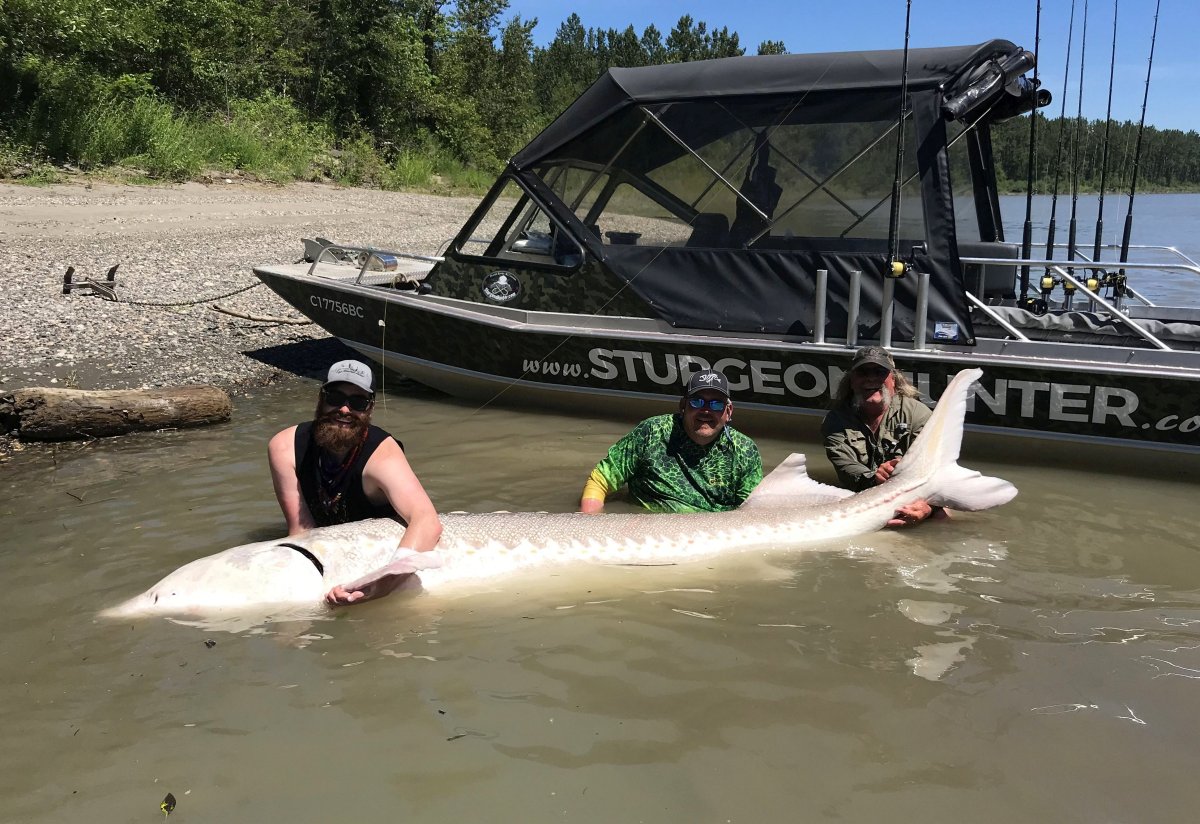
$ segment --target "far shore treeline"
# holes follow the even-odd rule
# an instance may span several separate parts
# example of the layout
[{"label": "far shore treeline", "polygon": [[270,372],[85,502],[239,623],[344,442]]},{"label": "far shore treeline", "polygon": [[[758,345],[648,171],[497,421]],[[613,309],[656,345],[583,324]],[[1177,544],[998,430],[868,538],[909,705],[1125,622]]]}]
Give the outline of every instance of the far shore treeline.
[{"label": "far shore treeline", "polygon": [[[273,180],[334,180],[348,185],[476,191],[489,185],[499,167],[609,67],[650,65],[748,54],[737,33],[683,16],[671,31],[587,28],[576,13],[566,18],[547,47],[534,46],[536,20],[510,15],[507,0],[149,0],[0,0],[0,176],[44,183],[58,179],[63,168],[115,174],[127,179],[184,180],[215,172]],[[1075,167],[1080,190],[1096,190],[1100,182],[1105,122],[1039,117],[1036,191],[1050,191],[1058,168],[1060,191],[1069,191]],[[1200,134],[1146,127],[1138,188],[1160,190],[1200,190]],[[1025,189],[1030,118],[1022,116],[999,126],[994,133],[997,172],[1004,190]],[[1128,188],[1138,128],[1136,119],[1110,123],[1108,190]],[[786,53],[783,41],[765,41],[749,53]]]}]

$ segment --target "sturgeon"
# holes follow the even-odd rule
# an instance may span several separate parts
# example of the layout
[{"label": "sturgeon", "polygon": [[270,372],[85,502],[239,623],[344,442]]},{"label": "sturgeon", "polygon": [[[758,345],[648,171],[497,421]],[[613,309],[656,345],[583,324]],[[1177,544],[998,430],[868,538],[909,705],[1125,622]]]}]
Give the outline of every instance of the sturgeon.
[{"label": "sturgeon", "polygon": [[397,547],[405,527],[387,518],[313,529],[299,536],[238,546],[194,561],[168,575],[144,593],[100,614],[105,618],[145,615],[201,615],[323,604],[323,594],[338,583],[355,590],[389,574],[415,574],[426,591],[458,583],[486,581],[523,571],[569,564],[673,564],[722,553],[797,549],[883,529],[897,508],[921,499],[954,509],[974,511],[1002,505],[1017,495],[1009,482],[958,465],[968,391],[982,370],[966,369],[954,376],[917,439],[888,482],[857,494],[813,481],[807,476],[804,455],[792,454],[765,478],[742,506],[729,512],[680,514],[604,514],[508,512],[442,514],[443,533],[435,550],[423,553]]}]

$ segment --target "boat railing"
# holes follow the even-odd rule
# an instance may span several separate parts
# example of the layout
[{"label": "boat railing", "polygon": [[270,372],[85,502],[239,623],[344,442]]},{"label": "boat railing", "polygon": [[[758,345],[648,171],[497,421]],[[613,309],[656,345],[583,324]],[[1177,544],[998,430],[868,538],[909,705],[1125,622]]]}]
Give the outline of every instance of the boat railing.
[{"label": "boat railing", "polygon": [[[1077,291],[1086,297],[1091,312],[1100,307],[1109,313],[1113,321],[1120,323],[1156,348],[1167,350],[1172,349],[1119,306],[1119,302],[1109,301],[1100,294],[1103,283],[1096,289],[1089,288],[1087,279],[1082,280],[1074,275],[1073,270],[1078,267],[1106,275],[1112,272],[1131,270],[1189,272],[1200,277],[1200,266],[1174,247],[1156,247],[1147,246],[1138,248],[1173,252],[1186,263],[1162,263],[1138,261],[1093,261],[1082,256],[1070,261],[1048,259],[983,257],[964,257],[960,259],[963,264],[979,265],[981,269],[976,293],[966,292],[974,307],[982,307],[987,304],[984,298],[984,266],[1005,265],[1014,271],[1024,266],[1041,269],[1056,276],[1059,284],[1070,284],[1072,292]],[[1148,307],[1156,305],[1124,283],[1122,289]],[[986,312],[993,321],[1001,321],[996,312]],[[1010,324],[999,323],[1009,334],[1013,331]],[[1071,309],[1071,297],[1062,308]]]},{"label": "boat railing", "polygon": [[442,262],[444,257],[388,250],[371,247],[329,243],[321,247],[319,252],[314,256],[308,270],[308,275],[314,275],[319,264],[324,263],[335,263],[341,265],[353,265],[359,267],[355,284],[370,283],[370,273],[385,276],[389,281],[402,280],[418,281],[427,271],[399,271],[399,261],[408,260],[430,265]]},{"label": "boat railing", "polygon": [[[984,266],[1003,266],[1014,272],[1014,290],[1016,270],[1023,266],[1040,269],[1055,278],[1056,285],[1069,286],[1068,298],[1062,308],[1069,311],[1075,291],[1087,299],[1090,311],[1105,310],[1112,322],[1120,324],[1153,347],[1165,351],[1173,351],[1171,347],[1115,302],[1100,294],[1104,281],[1099,278],[1079,278],[1072,272],[1076,267],[1104,275],[1114,271],[1134,270],[1190,272],[1200,277],[1200,265],[1173,247],[1147,247],[1137,247],[1175,253],[1185,263],[1162,263],[1137,261],[1111,262],[1076,259],[1071,261],[998,257],[962,257],[961,263],[981,266],[977,293],[967,289],[964,294],[969,304],[1015,340],[1030,341],[1029,337],[999,311],[997,306],[988,302],[984,294]],[[862,271],[851,271],[848,285],[846,347],[858,345],[858,318],[861,306]],[[813,343],[826,343],[825,332],[828,296],[828,270],[822,269],[816,272],[813,333]],[[879,341],[883,347],[892,348],[892,318],[895,282],[889,278],[883,282],[882,305]],[[913,329],[927,330],[929,295],[929,272],[918,272]],[[927,350],[929,342],[926,333],[914,339],[912,349]],[[1149,307],[1155,305],[1125,286],[1124,292],[1135,296]]]},{"label": "boat railing", "polygon": [[[1185,255],[1178,253],[1185,263],[1169,263],[1145,261],[1095,261],[1077,252],[1080,256],[1072,260],[1029,258],[987,257],[967,256],[959,258],[963,265],[979,265],[981,270],[975,284],[977,296],[985,297],[985,266],[1003,266],[1013,272],[1013,286],[1016,281],[1015,271],[1027,265],[1031,269],[1065,268],[1070,271],[1079,268],[1106,274],[1131,270],[1174,272],[1186,272],[1200,277],[1200,266]],[[1150,307],[1156,305],[1134,290],[1125,282],[1124,291]],[[1174,247],[1152,247],[1168,251]]]},{"label": "boat railing", "polygon": [[[1053,269],[1057,271],[1084,268],[1107,275],[1111,273],[1132,270],[1173,272],[1186,272],[1200,277],[1200,265],[1173,247],[1146,247],[1141,248],[1175,253],[1184,262],[1180,263],[1140,261],[1093,261],[1077,250],[1078,257],[1072,260],[994,257],[961,257],[960,262],[965,265],[977,265],[981,268],[975,284],[976,294],[981,297],[986,297],[985,277],[987,273],[984,266],[1003,266],[1014,272],[1013,281],[1015,285],[1017,269],[1027,266],[1031,269]],[[1156,306],[1153,302],[1129,285],[1127,281],[1122,285],[1125,292],[1147,306]],[[1090,301],[1095,293],[1085,289]]]}]

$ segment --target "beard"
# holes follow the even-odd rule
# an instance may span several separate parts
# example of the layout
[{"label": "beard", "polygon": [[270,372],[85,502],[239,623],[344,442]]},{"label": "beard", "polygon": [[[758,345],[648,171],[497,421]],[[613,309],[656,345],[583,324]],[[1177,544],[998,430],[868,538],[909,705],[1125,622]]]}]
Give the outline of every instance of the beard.
[{"label": "beard", "polygon": [[[880,404],[881,408],[886,409],[890,407],[895,393],[886,386],[880,386],[878,390],[880,397]],[[853,402],[853,406],[855,410],[861,410],[866,402],[867,397],[874,394],[874,390],[870,392],[855,392]]]},{"label": "beard", "polygon": [[323,415],[319,414],[314,420],[312,433],[315,443],[323,450],[337,454],[345,453],[361,442],[369,426],[368,420],[355,414],[351,423],[347,425],[339,421],[337,411]]}]

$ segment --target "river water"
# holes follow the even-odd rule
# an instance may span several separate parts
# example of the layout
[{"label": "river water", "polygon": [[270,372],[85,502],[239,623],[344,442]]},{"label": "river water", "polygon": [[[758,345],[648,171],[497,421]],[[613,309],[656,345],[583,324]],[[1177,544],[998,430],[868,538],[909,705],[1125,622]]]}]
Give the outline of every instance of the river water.
[{"label": "river water", "polygon": [[[967,462],[1015,483],[1021,494],[1005,507],[907,531],[884,531],[811,552],[772,552],[663,567],[583,567],[508,579],[471,592],[407,594],[302,620],[193,626],[161,620],[97,621],[95,612],[141,591],[177,566],[226,547],[282,534],[264,455],[270,434],[311,414],[316,384],[299,381],[238,399],[232,423],[201,430],[139,435],[18,454],[2,467],[0,578],[12,597],[0,643],[0,821],[153,821],[168,791],[178,800],[172,820],[213,822],[366,820],[643,822],[928,821],[1175,822],[1194,819],[1200,754],[1200,552],[1195,545],[1195,485],[1185,477],[1139,478],[1054,465]],[[588,469],[631,422],[473,407],[411,386],[393,384],[378,407],[375,421],[398,435],[435,503],[443,510],[572,510]],[[758,437],[766,465],[797,449],[822,459],[816,444]]]},{"label": "river water", "polygon": [[[142,590],[178,565],[221,548],[281,534],[263,450],[270,433],[311,413],[312,384],[275,388],[238,401],[234,423],[206,429],[60,446],[52,460],[17,457],[5,467],[0,576],[11,596],[0,684],[0,820],[28,822],[151,820],[167,791],[176,796],[181,821],[326,821],[349,813],[362,820],[651,822],[824,820],[1025,821],[1182,821],[1194,812],[1200,682],[1200,562],[1194,542],[1194,486],[1185,480],[1130,480],[1057,466],[974,465],[1015,482],[1022,494],[1006,507],[908,531],[871,534],[821,552],[781,552],[658,568],[580,568],[510,579],[465,595],[406,594],[334,613],[254,626],[187,626],[160,619],[115,623],[95,620],[95,612]],[[572,509],[589,466],[626,427],[622,422],[470,407],[417,389],[390,392],[375,418],[404,439],[412,463],[442,510]],[[795,448],[817,455],[816,445],[759,439],[768,465]]]},{"label": "river water", "polygon": [[[1200,262],[1200,235],[1196,232],[1200,219],[1200,194],[1173,193],[1169,194],[1139,194],[1134,198],[1131,246],[1175,247],[1193,261]],[[1103,207],[1096,195],[1080,196],[1075,205],[1078,247],[1084,256],[1091,258],[1095,245],[1097,215],[1102,218],[1101,245],[1120,247],[1129,203],[1128,195],[1111,193],[1104,198]],[[1130,284],[1154,303],[1162,305],[1200,305],[1200,277],[1193,273],[1130,270]],[[1055,199],[1044,194],[1033,197],[1030,219],[1033,242],[1033,257],[1043,257],[1050,219],[1054,216],[1056,248],[1054,259],[1065,260],[1073,202],[1067,192]],[[999,199],[1006,241],[1021,243],[1027,200],[1022,196],[1009,196]],[[1181,258],[1168,252],[1132,249],[1129,259],[1150,262],[1180,264]],[[1118,249],[1103,248],[1099,259],[1110,261],[1120,260]]]}]

